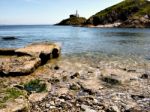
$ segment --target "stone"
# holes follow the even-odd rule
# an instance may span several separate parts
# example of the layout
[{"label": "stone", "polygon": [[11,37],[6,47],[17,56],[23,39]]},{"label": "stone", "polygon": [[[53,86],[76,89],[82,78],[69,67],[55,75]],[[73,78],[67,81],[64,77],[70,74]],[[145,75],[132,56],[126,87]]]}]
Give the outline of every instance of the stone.
[{"label": "stone", "polygon": [[67,94],[69,92],[68,88],[60,88],[56,90],[56,94],[59,96],[61,96],[63,94]]},{"label": "stone", "polygon": [[110,111],[108,112],[121,112],[117,106],[110,106],[108,110]]},{"label": "stone", "polygon": [[85,112],[96,112],[96,110],[90,108],[89,106],[82,104],[81,107]]},{"label": "stone", "polygon": [[47,97],[48,93],[34,93],[30,95],[28,99],[29,99],[30,102],[36,102],[41,101],[45,98]]},{"label": "stone", "polygon": [[70,85],[70,89],[73,90],[80,90],[81,87],[79,87],[81,86],[75,83],[74,83]]},{"label": "stone", "polygon": [[48,108],[50,107],[50,104],[46,104],[45,107]]},{"label": "stone", "polygon": [[47,91],[51,91],[52,86],[51,83],[46,82],[46,89]]}]

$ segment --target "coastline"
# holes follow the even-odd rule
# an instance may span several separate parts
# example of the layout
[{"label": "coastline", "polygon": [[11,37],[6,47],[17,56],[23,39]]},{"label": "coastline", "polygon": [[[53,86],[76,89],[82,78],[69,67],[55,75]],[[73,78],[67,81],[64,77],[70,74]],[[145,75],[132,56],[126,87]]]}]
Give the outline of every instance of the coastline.
[{"label": "coastline", "polygon": [[[26,93],[26,97],[23,96],[11,101],[14,103],[9,102],[8,105],[6,102],[7,109],[11,108],[16,107],[20,109],[24,109],[25,108],[27,112],[30,111],[34,112],[49,111],[53,111],[57,112],[62,111],[88,111],[92,112],[103,111],[114,111],[118,112],[131,111],[139,111],[148,112],[149,109],[148,104],[150,100],[149,92],[148,81],[150,77],[150,73],[149,69],[150,65],[149,62],[144,62],[140,60],[122,59],[114,57],[114,59],[109,57],[105,58],[101,57],[100,60],[88,55],[86,57],[76,56],[63,56],[56,59],[52,59],[42,66],[38,68],[32,73],[26,76],[8,77],[0,77],[1,84],[0,87],[3,88],[14,88],[20,91],[24,91]],[[24,88],[24,84],[34,80],[38,80],[42,81],[41,84],[46,84],[46,91],[40,92],[36,92],[32,90],[29,92]],[[17,101],[22,101],[23,106]],[[13,104],[13,107],[9,106]],[[5,110],[5,108],[2,109]]]}]

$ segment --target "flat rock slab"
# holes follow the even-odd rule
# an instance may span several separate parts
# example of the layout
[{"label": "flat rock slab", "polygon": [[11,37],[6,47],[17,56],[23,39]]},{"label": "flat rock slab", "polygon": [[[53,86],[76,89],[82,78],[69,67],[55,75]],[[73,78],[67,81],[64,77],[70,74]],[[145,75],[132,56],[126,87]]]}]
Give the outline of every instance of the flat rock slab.
[{"label": "flat rock slab", "polygon": [[28,74],[32,72],[39,66],[41,62],[40,58],[36,58],[28,56],[0,56],[0,73],[1,73],[0,75],[21,75]]},{"label": "flat rock slab", "polygon": [[14,51],[17,53],[22,53],[32,55],[30,56],[40,57],[41,54],[49,55],[52,54],[52,55],[57,54],[59,55],[60,51],[60,49],[59,45],[52,43],[36,43],[29,45],[23,48],[21,48]]},{"label": "flat rock slab", "polygon": [[0,49],[0,76],[4,76],[11,75],[13,76],[20,75],[28,74],[34,72],[35,69],[40,66],[45,64],[49,59],[58,57],[60,53],[60,48],[57,44],[51,43],[36,43],[27,46],[23,48],[15,49]]}]

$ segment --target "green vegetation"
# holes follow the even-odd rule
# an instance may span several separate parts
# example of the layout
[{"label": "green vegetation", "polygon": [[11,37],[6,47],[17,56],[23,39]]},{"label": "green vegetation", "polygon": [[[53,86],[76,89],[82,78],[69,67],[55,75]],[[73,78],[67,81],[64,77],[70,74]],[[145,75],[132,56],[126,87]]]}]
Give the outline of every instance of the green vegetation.
[{"label": "green vegetation", "polygon": [[24,96],[26,94],[24,92],[16,88],[7,88],[6,90],[1,93],[2,94],[4,94],[2,96],[4,97],[0,98],[0,108],[6,107],[5,106],[5,102],[9,101],[7,100],[12,100],[17,98],[22,95]]},{"label": "green vegetation", "polygon": [[34,92],[32,91],[37,92],[41,92],[46,91],[46,84],[45,83],[41,83],[41,80],[37,79],[33,80],[31,80],[31,81],[25,84],[24,85],[25,90],[29,92]]},{"label": "green vegetation", "polygon": [[87,20],[86,24],[91,24],[95,25],[111,23],[118,22],[118,21],[122,22],[128,20],[129,18],[133,19],[132,18],[139,16],[137,17],[142,17],[147,14],[149,15],[150,13],[150,2],[146,0],[123,0],[125,1],[121,2],[120,3],[105,9],[99,12],[91,17]]},{"label": "green vegetation", "polygon": [[73,17],[63,20],[59,23],[57,24],[60,25],[81,25],[87,20],[85,18],[81,17]]}]

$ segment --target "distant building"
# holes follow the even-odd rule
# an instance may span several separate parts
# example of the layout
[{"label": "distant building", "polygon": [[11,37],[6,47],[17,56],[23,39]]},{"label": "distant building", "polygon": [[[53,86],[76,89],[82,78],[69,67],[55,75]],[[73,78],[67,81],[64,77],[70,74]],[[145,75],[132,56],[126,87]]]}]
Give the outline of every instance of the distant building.
[{"label": "distant building", "polygon": [[77,9],[75,14],[71,14],[70,17],[70,18],[75,17],[79,17],[79,16]]}]

